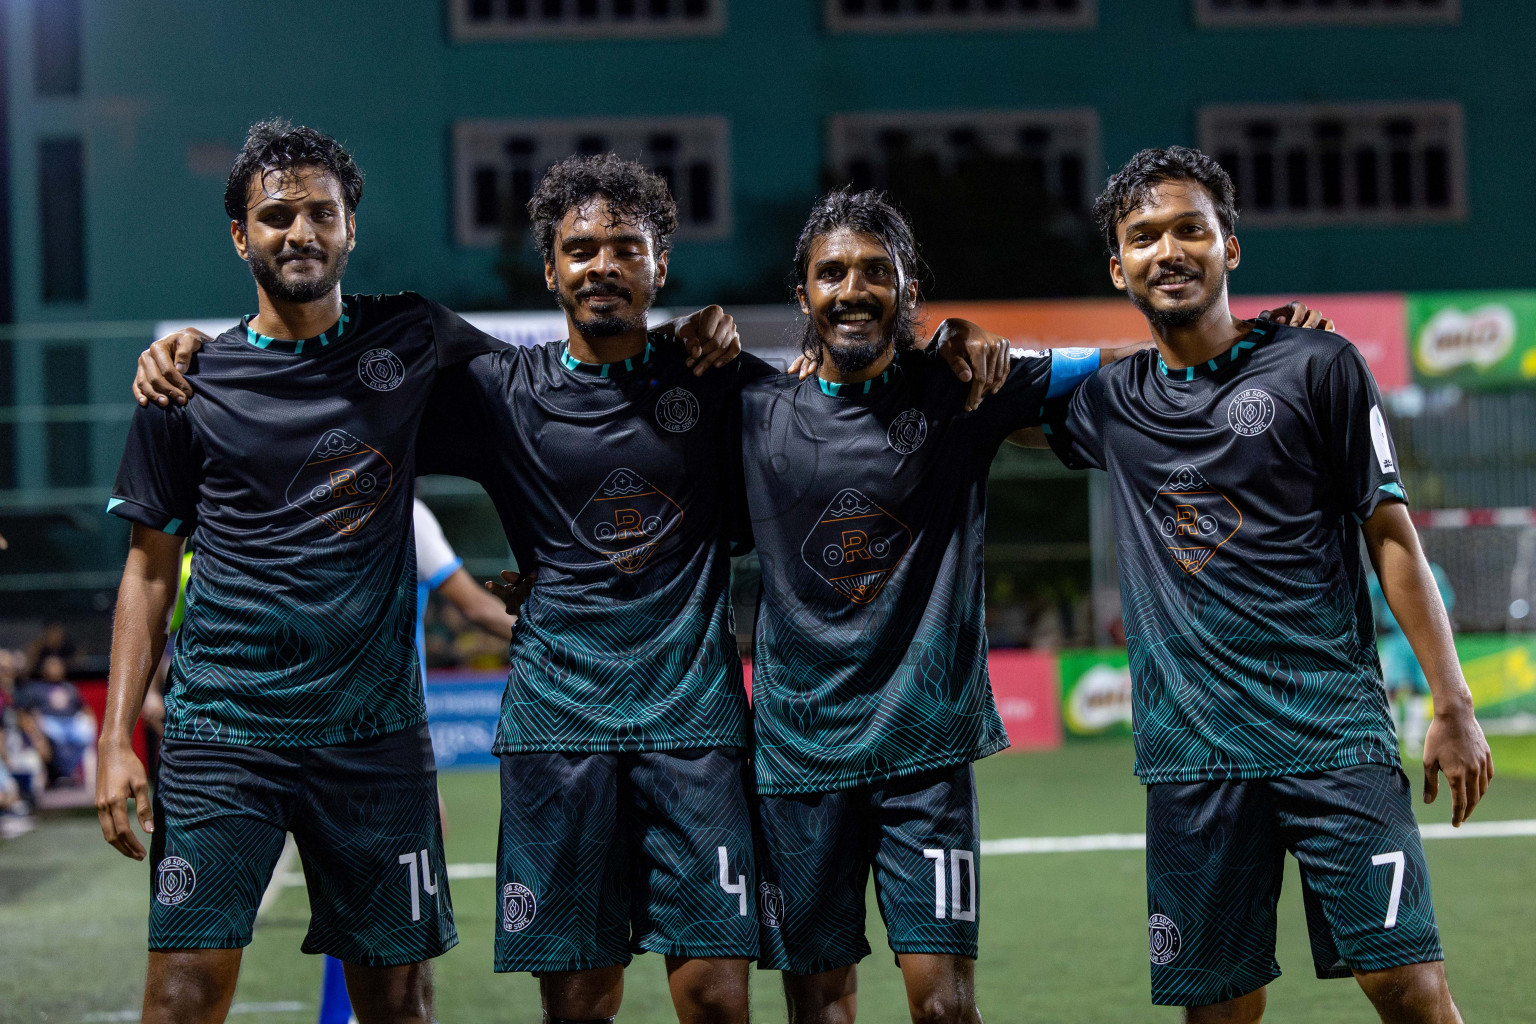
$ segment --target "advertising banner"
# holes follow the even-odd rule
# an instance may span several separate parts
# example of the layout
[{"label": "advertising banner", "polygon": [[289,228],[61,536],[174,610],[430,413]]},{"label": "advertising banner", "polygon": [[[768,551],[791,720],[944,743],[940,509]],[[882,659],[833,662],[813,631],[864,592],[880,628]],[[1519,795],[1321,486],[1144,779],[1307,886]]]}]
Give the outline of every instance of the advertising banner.
[{"label": "advertising banner", "polygon": [[425,694],[430,733],[438,770],[495,768],[499,760],[491,752],[500,713],[502,695],[506,685],[505,671],[493,673],[433,673],[426,683]]},{"label": "advertising banner", "polygon": [[1406,297],[1414,376],[1423,384],[1453,384],[1472,389],[1494,389],[1527,384],[1536,379],[1536,292],[1445,292],[1437,293],[1411,293]]},{"label": "advertising banner", "polygon": [[1062,690],[1063,719],[1068,737],[1131,736],[1132,704],[1132,682],[1124,650],[1064,650],[1059,656]]},{"label": "advertising banner", "polygon": [[1388,392],[1398,390],[1412,383],[1407,341],[1408,333],[1405,295],[1384,292],[1380,294],[1318,294],[1279,296],[1232,296],[1231,303],[1232,312],[1241,317],[1251,318],[1266,310],[1273,310],[1297,298],[1310,308],[1319,310],[1334,323],[1337,332],[1354,344],[1366,361],[1381,390]]},{"label": "advertising banner", "polygon": [[1471,634],[1456,637],[1455,642],[1465,678],[1472,695],[1478,718],[1485,722],[1517,716],[1536,716],[1536,636],[1528,634]]},{"label": "advertising banner", "polygon": [[1054,749],[1061,745],[1063,736],[1058,659],[1053,653],[1028,650],[997,650],[989,653],[989,670],[995,701],[1010,739],[1010,751]]}]

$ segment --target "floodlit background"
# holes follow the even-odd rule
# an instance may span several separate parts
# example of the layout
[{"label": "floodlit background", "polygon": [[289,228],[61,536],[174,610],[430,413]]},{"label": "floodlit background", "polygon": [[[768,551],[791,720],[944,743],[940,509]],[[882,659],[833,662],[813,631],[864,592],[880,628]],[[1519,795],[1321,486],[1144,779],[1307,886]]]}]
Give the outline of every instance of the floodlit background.
[{"label": "floodlit background", "polygon": [[[1231,281],[1245,315],[1294,296],[1324,310],[1361,349],[1382,384],[1425,548],[1443,573],[1467,676],[1494,744],[1500,775],[1470,834],[1426,833],[1452,985],[1470,1021],[1526,1020],[1536,900],[1536,385],[1536,251],[1528,237],[1536,175],[1536,21],[1521,0],[434,0],[208,3],[204,0],[0,0],[0,536],[0,705],[7,706],[4,756],[33,782],[30,803],[0,817],[0,1021],[136,1021],[144,958],[147,870],[107,848],[88,809],[90,757],[40,766],[13,690],[33,679],[68,679],[85,729],[102,706],[111,616],[128,526],[101,513],[126,432],[133,358],[157,333],[193,321],[219,330],[255,307],[251,279],[229,246],[223,182],[249,122],[275,113],[337,135],[368,175],[347,291],[423,291],[518,345],[562,336],[519,211],[546,166],[572,153],[613,150],[655,166],[670,181],[683,214],[663,303],[675,312],[718,301],[734,311],[752,350],[782,360],[798,326],[788,300],[793,240],[816,192],[844,181],[889,188],[913,217],[928,265],[931,318],[959,311],[1027,345],[1113,344],[1145,337],[1143,322],[1113,290],[1086,209],[1109,173],[1143,145],[1194,144],[1216,156],[1237,180],[1244,262]],[[1148,1005],[1140,791],[1130,773],[1129,688],[1103,476],[1067,473],[1050,456],[1008,449],[992,469],[986,573],[993,682],[1017,749],[981,764],[984,898],[979,997],[989,1021],[1173,1021]],[[450,820],[449,858],[463,944],[439,962],[439,1013],[445,1021],[538,1021],[533,983],[489,972],[496,789],[483,742],[504,652],[435,600],[429,611],[429,693]],[[277,876],[245,966],[236,1012],[283,1023],[316,1019],[320,965],[297,951],[308,908],[291,866]],[[1271,1014],[1286,1021],[1364,1020],[1370,1011],[1351,983],[1312,981],[1293,874],[1282,915],[1282,967]],[[513,561],[479,487],[436,477],[419,485],[472,574],[490,576]],[[863,1020],[904,1020],[904,1001],[871,908],[874,954],[862,970]],[[657,956],[632,968],[623,1020],[671,1020]],[[755,995],[762,1020],[782,1019],[776,976],[761,974]],[[756,566],[738,564],[738,621],[749,629]],[[1421,733],[1426,707],[1402,701],[1405,733]],[[1086,835],[1070,853],[1040,841]]]}]

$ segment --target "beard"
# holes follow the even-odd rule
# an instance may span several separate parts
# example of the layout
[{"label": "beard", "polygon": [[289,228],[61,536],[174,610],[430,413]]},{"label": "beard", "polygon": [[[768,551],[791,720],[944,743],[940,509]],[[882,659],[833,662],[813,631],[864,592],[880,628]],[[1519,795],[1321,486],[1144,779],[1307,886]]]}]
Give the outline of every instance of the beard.
[{"label": "beard", "polygon": [[[323,264],[324,269],[320,277],[310,280],[291,282],[282,277],[278,258],[252,250],[248,252],[250,270],[259,287],[272,299],[281,302],[298,304],[316,301],[332,292],[342,280],[350,254],[344,247],[330,260]],[[320,249],[310,249],[303,254],[326,260],[325,254]]]},{"label": "beard", "polygon": [[[824,341],[813,316],[805,318],[801,343],[802,352],[819,363],[824,351],[830,354],[831,362],[841,375],[848,376],[861,372],[877,361],[893,347],[898,355],[914,348],[917,335],[918,320],[916,304],[902,301],[885,336],[858,343]],[[835,306],[829,313],[840,312]],[[884,310],[870,310],[878,315]]]},{"label": "beard", "polygon": [[[562,288],[556,290],[557,302],[584,336],[598,338],[611,338],[635,331],[644,331],[648,328],[647,313],[654,301],[656,291],[653,279],[642,292],[636,302],[634,292],[619,286],[588,286],[569,294]],[[625,314],[588,315],[584,320],[579,312],[579,300],[600,295],[616,295],[630,298],[630,312]]]},{"label": "beard", "polygon": [[[1196,305],[1169,310],[1154,307],[1149,297],[1128,291],[1133,303],[1153,327],[1164,330],[1185,328],[1196,323],[1210,311],[1224,293],[1227,273],[1224,263],[1215,282],[1216,287],[1208,289],[1205,299]],[[1201,280],[1208,280],[1207,274]]]}]

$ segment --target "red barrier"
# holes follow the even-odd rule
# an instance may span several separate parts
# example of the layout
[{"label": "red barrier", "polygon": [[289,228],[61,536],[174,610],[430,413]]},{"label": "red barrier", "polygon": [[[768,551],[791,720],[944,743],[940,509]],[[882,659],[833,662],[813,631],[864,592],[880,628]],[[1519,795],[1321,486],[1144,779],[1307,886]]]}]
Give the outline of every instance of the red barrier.
[{"label": "red barrier", "polygon": [[[87,707],[91,709],[96,716],[98,725],[105,720],[107,693],[107,680],[88,680],[84,681],[72,680]],[[143,722],[139,722],[135,726],[132,734],[134,751],[141,761],[146,761],[147,752]]]}]

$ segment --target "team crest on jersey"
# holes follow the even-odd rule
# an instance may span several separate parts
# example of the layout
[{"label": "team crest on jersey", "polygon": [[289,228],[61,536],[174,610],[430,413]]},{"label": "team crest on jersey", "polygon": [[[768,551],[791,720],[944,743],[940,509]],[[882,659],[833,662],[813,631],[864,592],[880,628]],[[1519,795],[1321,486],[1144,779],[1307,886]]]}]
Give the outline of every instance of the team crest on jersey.
[{"label": "team crest on jersey", "polygon": [[1181,949],[1181,935],[1171,919],[1161,914],[1152,914],[1149,919],[1150,959],[1153,964],[1164,965],[1175,960]]},{"label": "team crest on jersey", "polygon": [[1189,464],[1175,470],[1160,490],[1147,512],[1170,554],[1187,575],[1195,575],[1204,568],[1217,549],[1228,541],[1241,526],[1244,517],[1224,494],[1212,487],[1199,471]]},{"label": "team crest on jersey", "polygon": [[340,428],[326,431],[288,488],[286,496],[290,504],[319,520],[338,534],[350,535],[359,531],[369,519],[392,484],[393,466],[382,453]]},{"label": "team crest on jersey", "polygon": [[1265,431],[1272,424],[1275,414],[1275,406],[1271,397],[1264,391],[1257,389],[1248,389],[1237,394],[1228,405],[1227,416],[1230,427],[1236,433],[1242,436],[1255,436]]},{"label": "team crest on jersey", "polygon": [[760,915],[763,924],[769,927],[776,928],[780,927],[784,919],[785,902],[782,890],[776,885],[764,881],[760,886]]},{"label": "team crest on jersey", "polygon": [[157,867],[155,899],[163,905],[172,906],[180,904],[190,897],[195,888],[196,882],[195,872],[189,862],[180,857],[170,856],[162,859]]},{"label": "team crest on jersey", "polygon": [[363,383],[373,390],[382,392],[394,390],[403,382],[405,375],[405,367],[401,359],[393,352],[386,348],[376,348],[366,352],[359,358],[357,367],[359,376]]},{"label": "team crest on jersey", "polygon": [[672,532],[683,517],[683,512],[678,504],[635,471],[628,469],[616,469],[610,473],[598,490],[577,515],[572,525],[573,536],[585,547],[598,552],[622,572],[631,573],[638,571],[654,551],[659,541]]},{"label": "team crest on jersey", "polygon": [[698,423],[700,412],[700,405],[693,393],[682,387],[675,387],[663,393],[658,400],[656,407],[656,418],[659,425],[670,432],[679,433],[686,432]]},{"label": "team crest on jersey", "polygon": [[911,532],[907,527],[857,489],[847,488],[837,493],[802,546],[802,558],[825,581],[855,604],[866,604],[874,599],[911,545]]},{"label": "team crest on jersey", "polygon": [[534,920],[537,910],[537,902],[531,890],[523,884],[515,882],[508,882],[501,889],[501,926],[504,931],[510,933],[520,932],[528,927]]},{"label": "team crest on jersey", "polygon": [[910,409],[897,416],[888,429],[888,444],[895,451],[901,454],[911,454],[920,449],[927,437],[928,425],[925,417],[921,411],[916,409]]}]

